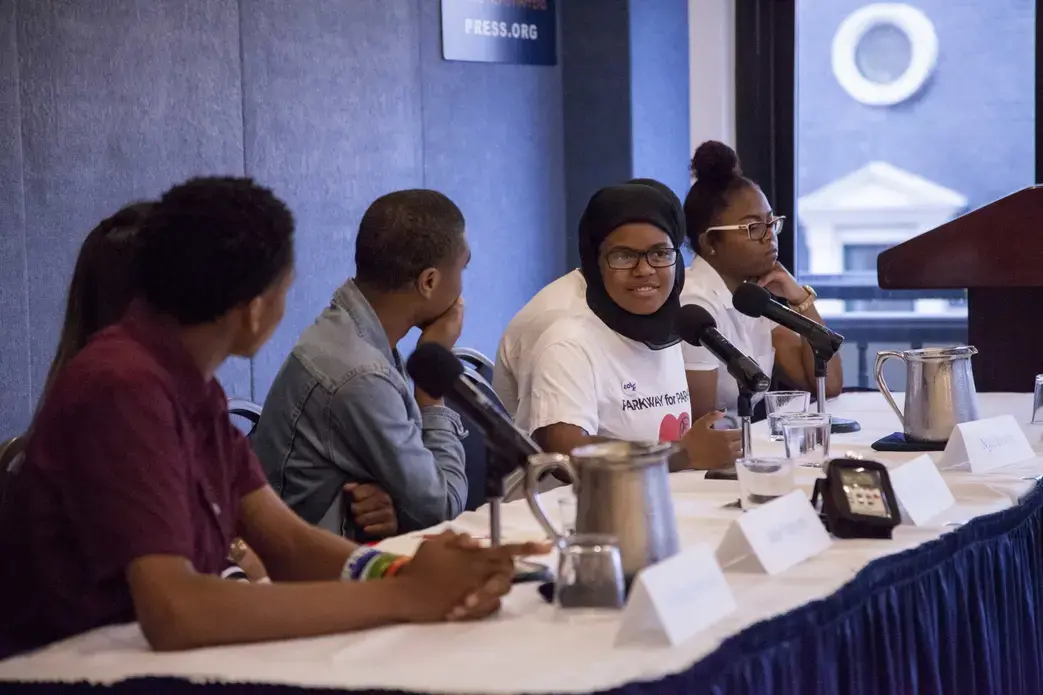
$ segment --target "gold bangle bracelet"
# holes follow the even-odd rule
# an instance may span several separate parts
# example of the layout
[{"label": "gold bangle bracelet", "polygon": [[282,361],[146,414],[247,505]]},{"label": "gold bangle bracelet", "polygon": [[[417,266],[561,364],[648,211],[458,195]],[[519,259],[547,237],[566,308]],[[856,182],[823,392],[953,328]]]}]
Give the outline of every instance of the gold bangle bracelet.
[{"label": "gold bangle bracelet", "polygon": [[796,305],[791,305],[791,308],[798,313],[802,314],[809,308],[810,308],[817,298],[817,294],[813,288],[809,285],[802,285],[803,288],[809,295],[800,303]]}]

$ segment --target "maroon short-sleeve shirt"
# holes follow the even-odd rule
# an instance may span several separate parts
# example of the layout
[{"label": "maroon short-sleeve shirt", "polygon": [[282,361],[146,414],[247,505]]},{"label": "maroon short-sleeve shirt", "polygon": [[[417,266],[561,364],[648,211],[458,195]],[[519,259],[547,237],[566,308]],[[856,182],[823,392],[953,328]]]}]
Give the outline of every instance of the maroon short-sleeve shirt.
[{"label": "maroon short-sleeve shirt", "polygon": [[229,420],[225,395],[217,380],[205,380],[174,331],[174,324],[136,304],[123,321],[101,333],[62,370],[34,423],[22,467],[12,479],[0,531],[0,658],[100,626],[136,620],[125,572],[131,561],[146,555],[176,555],[190,560],[198,572],[216,574],[225,568],[228,546],[235,535],[241,497],[268,484],[246,440]]}]

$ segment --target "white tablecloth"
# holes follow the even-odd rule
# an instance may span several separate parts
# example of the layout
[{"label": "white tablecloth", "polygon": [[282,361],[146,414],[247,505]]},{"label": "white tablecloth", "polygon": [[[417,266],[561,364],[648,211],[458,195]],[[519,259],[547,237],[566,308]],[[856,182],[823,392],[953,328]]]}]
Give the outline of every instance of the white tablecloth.
[{"label": "white tablecloth", "polygon": [[[776,577],[728,572],[727,577],[739,609],[701,634],[676,647],[614,647],[617,618],[571,621],[542,600],[532,584],[515,588],[499,616],[481,623],[391,627],[360,633],[249,646],[207,649],[181,654],[151,653],[136,625],[109,627],[76,637],[32,654],[0,663],[0,680],[88,680],[105,684],[140,675],[176,676],[199,681],[259,682],[345,689],[380,688],[427,692],[589,692],[680,671],[715,649],[721,640],[753,624],[834,592],[871,560],[928,542],[973,517],[1007,508],[1032,488],[1034,477],[1043,473],[1041,457],[982,475],[944,472],[958,504],[922,528],[899,526],[892,541],[838,540],[828,551]],[[671,483],[681,542],[686,546],[704,542],[717,546],[727,526],[742,513],[725,506],[737,498],[737,483],[704,480],[701,472],[672,474]],[[901,427],[879,393],[847,394],[829,404],[831,413],[860,420],[862,432],[833,437],[832,454],[839,457],[849,451],[893,465],[913,458],[916,454],[877,453],[870,449],[871,442]],[[1021,423],[1038,454],[1043,427],[1028,425],[1031,394],[982,394],[982,417],[1010,413]],[[542,537],[524,501],[504,505],[503,522],[505,541]],[[452,526],[481,536],[488,532],[488,515],[482,510],[462,515]],[[754,451],[759,454],[781,454],[781,444],[768,441],[765,422],[754,426]],[[386,548],[411,553],[421,534],[389,540]],[[547,513],[556,518],[559,489],[544,494]],[[817,473],[803,469],[798,480],[809,493]]]}]

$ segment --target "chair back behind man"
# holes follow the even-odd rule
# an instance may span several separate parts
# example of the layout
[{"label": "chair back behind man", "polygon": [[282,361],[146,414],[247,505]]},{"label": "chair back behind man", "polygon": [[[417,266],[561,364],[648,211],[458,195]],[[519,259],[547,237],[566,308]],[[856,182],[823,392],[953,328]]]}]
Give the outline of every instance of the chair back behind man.
[{"label": "chair back behind man", "polygon": [[231,398],[228,402],[228,406],[229,414],[232,418],[234,423],[239,426],[240,418],[246,421],[247,427],[240,427],[249,436],[257,426],[261,417],[262,407],[248,400],[239,398]]},{"label": "chair back behind man", "polygon": [[491,383],[493,378],[494,364],[492,360],[479,351],[471,348],[461,347],[456,347],[452,351],[455,356],[463,362],[465,366],[470,367],[486,380]]},{"label": "chair back behind man", "polygon": [[[469,434],[463,441],[465,456],[466,475],[468,483],[468,493],[465,509],[469,511],[475,510],[486,502],[486,481],[489,464],[486,446],[486,438],[477,424],[461,412],[461,420]],[[460,377],[469,381],[508,417],[506,409],[489,382],[484,376],[465,362],[464,374]]]}]

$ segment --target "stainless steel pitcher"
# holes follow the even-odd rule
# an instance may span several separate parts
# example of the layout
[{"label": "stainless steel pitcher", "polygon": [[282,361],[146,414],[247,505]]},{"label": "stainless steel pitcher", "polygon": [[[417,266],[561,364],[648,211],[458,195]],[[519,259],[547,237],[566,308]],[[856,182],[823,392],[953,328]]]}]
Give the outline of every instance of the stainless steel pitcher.
[{"label": "stainless steel pitcher", "polygon": [[541,475],[551,469],[561,468],[570,474],[577,497],[576,533],[608,534],[618,538],[624,574],[628,582],[643,568],[675,555],[679,549],[676,521],[670,492],[668,459],[677,449],[676,445],[656,443],[633,443],[617,441],[587,445],[573,450],[571,458],[560,454],[541,454],[530,456],[525,485],[529,506],[542,527],[561,545],[565,538],[549,521],[541,505],[536,490]]},{"label": "stainless steel pitcher", "polygon": [[[957,424],[979,419],[978,402],[970,358],[978,352],[974,346],[944,348],[926,348],[901,352],[893,351],[882,351],[877,354],[875,366],[875,378],[880,390],[902,423],[904,433],[909,439],[936,442],[946,442]],[[906,362],[907,380],[904,411],[899,409],[885,382],[882,371],[884,363],[893,356]]]}]

